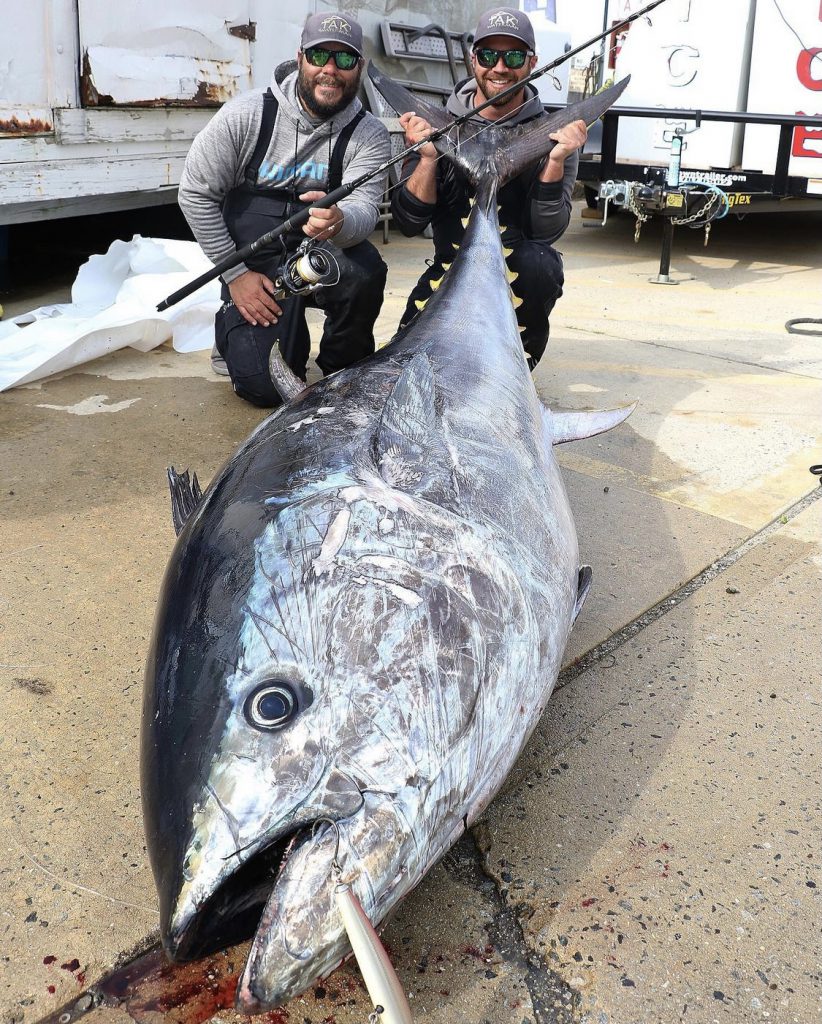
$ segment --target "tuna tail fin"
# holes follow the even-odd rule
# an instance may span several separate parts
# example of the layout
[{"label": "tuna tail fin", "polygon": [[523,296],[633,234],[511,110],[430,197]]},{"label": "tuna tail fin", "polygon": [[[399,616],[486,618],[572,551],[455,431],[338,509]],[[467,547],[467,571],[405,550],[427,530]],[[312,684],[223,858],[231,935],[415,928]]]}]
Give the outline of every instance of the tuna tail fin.
[{"label": "tuna tail fin", "polygon": [[437,107],[414,95],[407,89],[377,69],[373,63],[369,61],[367,70],[368,74],[375,86],[387,103],[391,107],[400,115],[413,111],[426,120],[436,129],[446,127],[453,122],[454,117],[442,107]]},{"label": "tuna tail fin", "polygon": [[[455,147],[447,137],[436,144],[440,151],[446,153],[475,184],[492,168],[500,186],[549,153],[556,143],[549,136],[572,122],[582,120],[588,127],[598,120],[621,96],[630,80],[629,75],[616,85],[543,118],[507,128],[501,122],[499,132],[494,132],[470,122],[460,128],[459,144]],[[492,138],[484,142],[486,133]]]},{"label": "tuna tail fin", "polygon": [[[521,172],[524,168],[550,153],[556,144],[550,136],[574,121],[582,121],[590,126],[600,119],[623,93],[631,79],[630,75],[611,87],[579,101],[535,123],[529,122],[506,130],[505,136],[506,142],[498,148],[494,156],[494,163],[502,184]],[[460,149],[465,154],[465,141]],[[463,165],[458,155],[458,163]]]},{"label": "tuna tail fin", "polygon": [[[434,143],[439,152],[453,161],[475,185],[491,171],[500,186],[548,153],[555,144],[549,137],[561,128],[577,120],[583,120],[587,126],[593,124],[618,100],[630,81],[629,76],[615,85],[538,121],[510,127],[490,121],[485,125],[467,122]],[[416,96],[369,64],[368,74],[386,102],[400,114],[413,111],[430,122],[434,129],[445,128],[455,120],[444,108],[438,108]]]},{"label": "tuna tail fin", "polygon": [[178,537],[186,522],[199,503],[202,497],[202,491],[195,472],[190,480],[188,469],[179,475],[175,470],[171,465],[167,471],[172,507],[172,519],[176,534]]}]

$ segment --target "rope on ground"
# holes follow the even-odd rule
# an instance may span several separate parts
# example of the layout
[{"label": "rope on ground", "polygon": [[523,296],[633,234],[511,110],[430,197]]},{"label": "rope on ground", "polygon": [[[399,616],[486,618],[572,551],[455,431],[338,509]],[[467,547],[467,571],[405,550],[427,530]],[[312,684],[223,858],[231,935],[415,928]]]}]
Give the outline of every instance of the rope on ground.
[{"label": "rope on ground", "polygon": [[785,324],[785,328],[788,333],[797,335],[812,336],[822,336],[822,330],[799,330],[795,329],[797,325],[814,324],[822,325],[822,319],[816,318],[795,318],[788,320]]}]

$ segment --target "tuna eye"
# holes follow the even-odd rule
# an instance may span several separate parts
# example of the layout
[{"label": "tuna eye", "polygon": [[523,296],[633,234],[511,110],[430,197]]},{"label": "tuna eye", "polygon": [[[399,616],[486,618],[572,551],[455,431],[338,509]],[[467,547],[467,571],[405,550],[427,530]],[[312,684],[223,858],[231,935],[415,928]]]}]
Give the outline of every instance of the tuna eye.
[{"label": "tuna eye", "polygon": [[246,701],[245,712],[248,721],[257,728],[267,730],[276,730],[288,724],[297,712],[298,706],[296,695],[288,683],[277,682],[264,684],[253,692]]}]

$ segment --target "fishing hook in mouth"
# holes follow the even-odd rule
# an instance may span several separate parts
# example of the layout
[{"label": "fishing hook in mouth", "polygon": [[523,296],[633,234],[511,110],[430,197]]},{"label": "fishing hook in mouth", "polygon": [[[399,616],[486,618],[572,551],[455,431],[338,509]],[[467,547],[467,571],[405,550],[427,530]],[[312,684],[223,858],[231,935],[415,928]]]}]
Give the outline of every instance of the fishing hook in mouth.
[{"label": "fishing hook in mouth", "polygon": [[334,830],[335,840],[335,845],[331,863],[332,873],[337,881],[342,877],[342,868],[339,862],[340,834],[339,825],[337,821],[328,817],[322,817],[315,820],[311,829],[311,837],[314,838],[318,826],[324,823],[328,824]]}]

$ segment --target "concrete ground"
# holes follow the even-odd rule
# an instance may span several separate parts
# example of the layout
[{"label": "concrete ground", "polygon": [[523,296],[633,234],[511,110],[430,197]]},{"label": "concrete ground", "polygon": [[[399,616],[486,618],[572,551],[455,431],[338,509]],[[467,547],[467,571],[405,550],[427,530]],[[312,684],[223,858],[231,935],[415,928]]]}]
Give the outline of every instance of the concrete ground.
[{"label": "concrete ground", "polygon": [[[594,587],[570,643],[560,687],[505,788],[481,822],[405,902],[384,934],[417,1019],[446,1024],[652,1024],[754,1021],[807,1024],[822,1019],[819,646],[822,495],[807,467],[822,460],[822,342],[785,333],[785,319],[822,315],[822,218],[809,216],[721,221],[704,249],[701,234],[681,229],[675,239],[673,272],[696,278],[673,288],[650,285],[658,260],[659,230],[648,224],[635,247],[631,218],[615,217],[606,228],[583,227],[578,208],[565,238],[567,288],[554,316],[551,349],[535,375],[539,392],[551,406],[594,408],[640,401],[628,423],[606,435],[560,449],[584,560],[594,567]],[[125,351],[58,378],[0,395],[0,504],[3,520],[0,578],[0,1021],[29,1024],[74,998],[129,951],[147,946],[157,926],[155,894],[143,844],[139,798],[138,737],[142,672],[159,584],[173,541],[165,480],[165,466],[192,467],[205,483],[261,417],[210,371],[206,352],[182,356],[166,348],[144,355]],[[272,1024],[365,1022],[371,1008],[353,967],[268,1018]],[[389,293],[377,331],[386,341],[431,243],[391,236]],[[66,295],[65,281],[49,297],[40,285],[3,298],[8,314]],[[142,1021],[195,1019],[155,1006],[133,1014]],[[100,1009],[89,1019],[128,1021],[125,1011]]]}]

